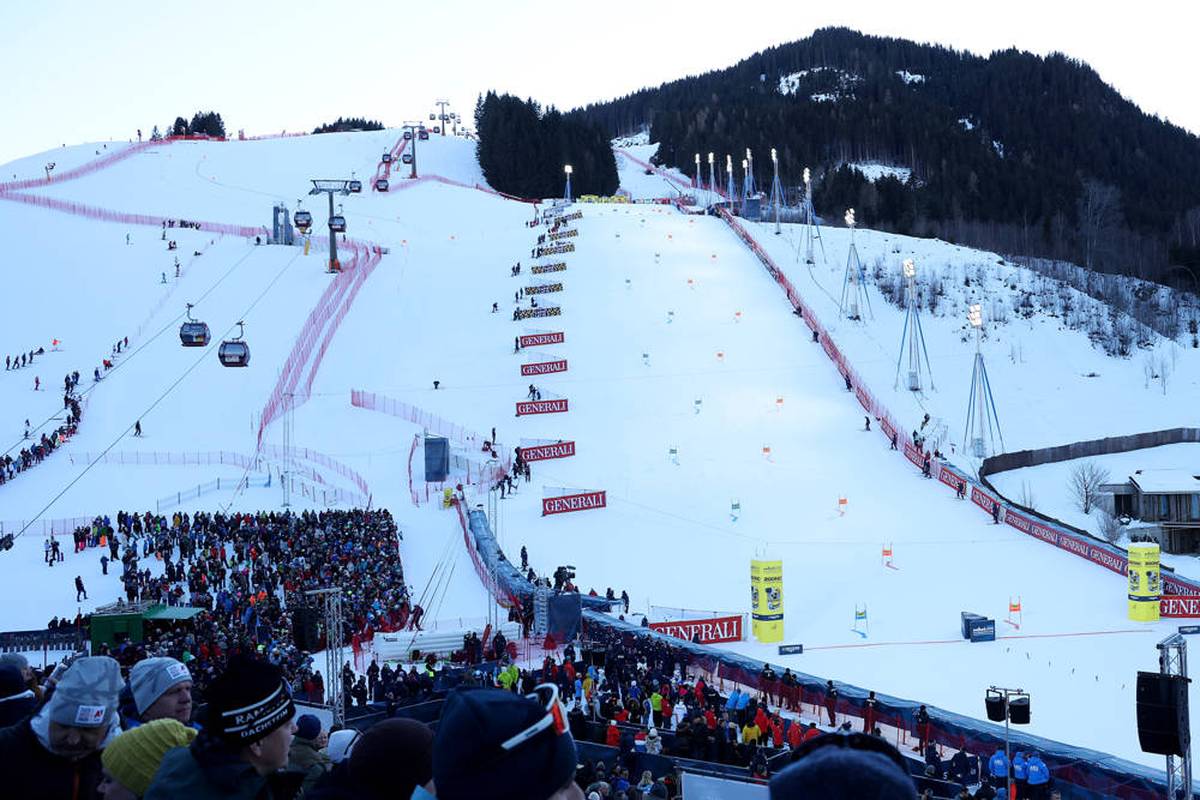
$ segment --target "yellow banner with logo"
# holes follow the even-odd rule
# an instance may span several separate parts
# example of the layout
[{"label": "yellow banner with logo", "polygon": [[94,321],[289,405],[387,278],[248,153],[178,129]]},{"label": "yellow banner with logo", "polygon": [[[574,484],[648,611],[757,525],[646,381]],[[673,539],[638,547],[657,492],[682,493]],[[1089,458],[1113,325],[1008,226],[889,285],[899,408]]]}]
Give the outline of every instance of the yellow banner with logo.
[{"label": "yellow banner with logo", "polygon": [[783,638],[784,632],[783,587],[783,574],[782,561],[774,560],[751,560],[751,599],[752,635],[762,643],[780,642]]}]

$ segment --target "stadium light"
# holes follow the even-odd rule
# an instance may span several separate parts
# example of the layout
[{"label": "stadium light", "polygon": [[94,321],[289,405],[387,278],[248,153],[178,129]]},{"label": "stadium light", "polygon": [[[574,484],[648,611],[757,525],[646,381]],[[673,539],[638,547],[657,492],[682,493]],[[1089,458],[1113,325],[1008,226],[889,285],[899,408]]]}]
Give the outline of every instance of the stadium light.
[{"label": "stadium light", "polygon": [[810,171],[808,167],[805,167],[803,171],[803,181],[807,186],[810,182]]},{"label": "stadium light", "polygon": [[710,166],[714,164],[714,153],[710,151],[707,155],[707,159],[708,163]]},{"label": "stadium light", "polygon": [[771,159],[773,164],[777,163],[777,154],[775,148],[771,148]]},{"label": "stadium light", "polygon": [[913,259],[905,259],[903,263],[903,273],[906,278],[910,279],[915,277],[915,267]]},{"label": "stadium light", "polygon": [[855,227],[856,223],[855,217],[855,213],[853,208],[846,210],[845,217],[845,222],[847,226],[851,228]]},{"label": "stadium light", "polygon": [[566,178],[565,199],[568,203],[572,201],[571,186],[571,176],[573,172],[573,167],[569,164],[564,165],[564,171]]},{"label": "stadium light", "polygon": [[969,307],[968,316],[968,320],[972,327],[977,328],[982,328],[982,310],[980,304],[973,304]]}]

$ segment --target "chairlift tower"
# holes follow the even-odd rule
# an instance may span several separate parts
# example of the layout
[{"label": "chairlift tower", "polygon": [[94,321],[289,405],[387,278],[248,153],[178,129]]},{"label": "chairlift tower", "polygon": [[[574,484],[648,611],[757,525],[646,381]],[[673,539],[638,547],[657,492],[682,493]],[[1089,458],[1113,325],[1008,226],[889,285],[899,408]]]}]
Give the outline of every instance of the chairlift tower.
[{"label": "chairlift tower", "polygon": [[907,348],[908,358],[908,379],[907,388],[911,391],[921,391],[921,372],[928,374],[930,389],[936,389],[933,382],[931,367],[920,321],[916,287],[916,269],[912,259],[906,259],[903,263],[903,272],[906,283],[906,294],[905,301],[906,311],[894,384],[894,389],[898,388],[902,362]]},{"label": "chairlift tower", "polygon": [[968,321],[976,332],[976,351],[972,373],[968,410],[964,433],[963,450],[983,459],[994,451],[995,439],[999,440],[1001,453],[1005,448],[993,396],[981,351],[982,311],[980,304],[972,304],[968,312]]},{"label": "chairlift tower", "polygon": [[407,131],[411,134],[407,140],[411,145],[411,158],[409,179],[415,179],[418,177],[417,172],[417,144],[419,137],[419,130],[422,125],[420,122],[406,122],[401,125],[402,129]]},{"label": "chairlift tower", "polygon": [[857,252],[854,236],[856,221],[854,209],[848,209],[845,215],[845,222],[850,231],[850,245],[839,305],[839,314],[855,321],[862,321],[861,307],[865,305],[868,315],[872,316],[869,298],[865,288],[865,272]]},{"label": "chairlift tower", "polygon": [[776,148],[771,148],[771,158],[773,169],[773,176],[770,202],[774,209],[775,223],[775,235],[781,234],[780,215],[783,202],[783,193],[781,183],[779,177]]},{"label": "chairlift tower", "polygon": [[334,193],[346,196],[350,194],[350,181],[342,179],[312,179],[313,189],[308,193],[312,195],[327,194],[329,205],[329,272],[340,272],[341,267],[337,257],[337,245],[335,219],[342,219],[343,224],[342,231],[344,231],[344,219],[334,213]]},{"label": "chairlift tower", "polygon": [[806,263],[811,266],[815,264],[814,255],[814,242],[819,242],[821,247],[823,262],[827,264],[827,260],[824,249],[812,202],[812,195],[811,176],[809,168],[804,167],[803,176],[805,190],[801,208],[802,236]]}]

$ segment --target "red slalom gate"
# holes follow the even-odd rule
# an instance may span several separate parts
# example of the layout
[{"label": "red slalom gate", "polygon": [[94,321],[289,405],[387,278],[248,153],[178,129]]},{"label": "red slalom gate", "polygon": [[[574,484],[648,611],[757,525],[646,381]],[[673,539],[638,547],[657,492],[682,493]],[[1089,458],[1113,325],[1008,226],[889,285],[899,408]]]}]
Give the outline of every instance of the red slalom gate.
[{"label": "red slalom gate", "polygon": [[549,332],[547,333],[540,333],[523,335],[519,337],[519,344],[521,348],[563,343],[565,340],[565,336],[564,332]]},{"label": "red slalom gate", "polygon": [[595,491],[544,498],[542,502],[542,516],[603,508],[607,506],[606,490]]},{"label": "red slalom gate", "polygon": [[568,363],[566,359],[556,359],[556,360],[526,364],[520,365],[520,372],[522,376],[532,376],[565,372],[568,371]]}]

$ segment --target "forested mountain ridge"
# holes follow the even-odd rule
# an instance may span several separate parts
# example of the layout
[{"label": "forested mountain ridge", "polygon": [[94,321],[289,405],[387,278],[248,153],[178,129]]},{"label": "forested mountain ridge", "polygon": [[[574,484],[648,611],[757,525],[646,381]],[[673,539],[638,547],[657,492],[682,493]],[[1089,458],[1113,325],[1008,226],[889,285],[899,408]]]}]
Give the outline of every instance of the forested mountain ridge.
[{"label": "forested mountain ridge", "polygon": [[[740,160],[747,146],[754,152],[757,184],[770,186],[768,150],[778,148],[783,181],[793,192],[805,165],[818,175],[813,197],[819,213],[838,220],[844,207],[855,206],[864,225],[924,236],[934,236],[1011,253],[1070,259],[1097,269],[1170,282],[1177,263],[1200,269],[1200,137],[1145,113],[1109,86],[1087,65],[1059,54],[1042,57],[1013,50],[999,51],[985,58],[943,47],[831,28],[819,30],[809,38],[760,52],[726,69],[682,79],[572,111],[569,115],[600,124],[614,137],[648,126],[661,162],[693,175],[695,153],[716,152],[718,167],[732,153],[740,186]],[[912,170],[907,183],[889,176],[872,182],[842,165],[867,162],[893,164]]]}]

